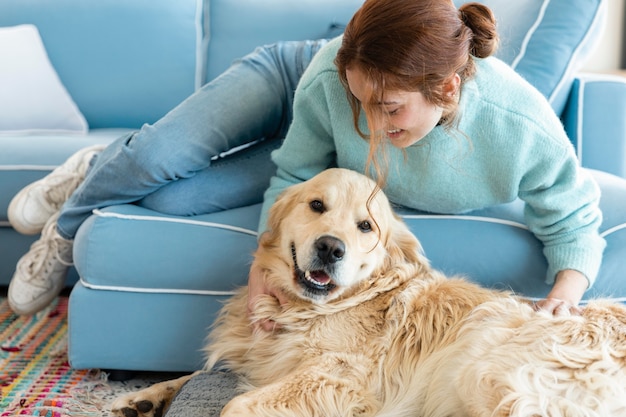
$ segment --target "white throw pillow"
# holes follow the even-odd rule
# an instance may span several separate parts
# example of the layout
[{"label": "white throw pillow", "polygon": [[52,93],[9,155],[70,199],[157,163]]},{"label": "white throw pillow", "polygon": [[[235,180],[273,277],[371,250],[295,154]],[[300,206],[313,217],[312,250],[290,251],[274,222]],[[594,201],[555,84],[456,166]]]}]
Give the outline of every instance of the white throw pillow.
[{"label": "white throw pillow", "polygon": [[86,133],[88,129],[87,122],[59,78],[49,59],[37,28],[33,25],[20,25],[18,26],[0,28],[0,134],[63,133]]}]

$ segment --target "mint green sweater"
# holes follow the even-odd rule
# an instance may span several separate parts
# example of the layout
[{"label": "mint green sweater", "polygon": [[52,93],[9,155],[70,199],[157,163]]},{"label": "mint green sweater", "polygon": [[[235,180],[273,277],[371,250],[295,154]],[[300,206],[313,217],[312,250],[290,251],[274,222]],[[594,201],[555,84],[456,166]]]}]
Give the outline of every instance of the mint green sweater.
[{"label": "mint green sweater", "polygon": [[[475,59],[477,70],[475,76],[463,84],[459,103],[458,126],[451,128],[437,126],[423,139],[403,151],[392,146],[386,146],[389,162],[385,191],[390,200],[396,204],[433,213],[456,214],[512,201],[519,197],[525,202],[525,217],[528,227],[544,245],[544,252],[549,265],[546,281],[551,284],[559,270],[572,269],[582,272],[592,285],[598,273],[605,244],[598,231],[602,215],[598,207],[599,189],[586,171],[582,170],[560,121],[544,97],[509,67],[498,59]],[[328,167],[337,166],[364,173],[369,144],[355,132],[351,110],[333,62],[342,39],[337,38],[324,47],[315,57],[303,76],[295,93],[293,121],[282,146],[271,155],[278,170],[265,194],[259,232],[265,231],[268,210],[280,192],[290,185],[307,180]],[[360,121],[361,130],[367,133],[367,124],[363,116]]]}]

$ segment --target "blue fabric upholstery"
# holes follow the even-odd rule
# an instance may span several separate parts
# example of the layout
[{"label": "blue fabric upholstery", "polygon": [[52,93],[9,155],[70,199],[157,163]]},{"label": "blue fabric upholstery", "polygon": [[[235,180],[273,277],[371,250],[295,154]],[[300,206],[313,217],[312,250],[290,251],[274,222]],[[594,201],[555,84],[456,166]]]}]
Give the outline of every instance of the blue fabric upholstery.
[{"label": "blue fabric upholstery", "polygon": [[[0,284],[8,283],[17,260],[34,238],[17,235],[6,222],[6,208],[13,195],[27,184],[43,176],[78,148],[96,143],[106,143],[145,122],[153,122],[198,87],[201,80],[210,80],[237,58],[263,43],[330,36],[345,24],[363,0],[179,0],[99,1],[88,6],[80,1],[7,0],[0,3],[0,26],[37,23],[52,62],[92,128],[86,136],[0,137],[0,267]],[[74,247],[75,269],[67,280],[69,285],[80,279],[71,292],[69,319],[69,355],[73,367],[167,371],[190,371],[202,366],[201,345],[220,304],[235,286],[245,284],[252,251],[256,246],[256,224],[260,206],[252,206],[209,215],[186,217],[168,216],[130,204],[98,210],[79,230]],[[620,279],[626,248],[626,214],[619,199],[626,191],[626,124],[622,121],[626,106],[626,84],[624,79],[581,75],[578,71],[598,37],[606,10],[606,0],[483,0],[496,12],[502,41],[498,55],[543,92],[561,117],[584,166],[603,171],[594,173],[606,190],[601,202],[605,217],[602,230],[610,246],[595,287],[586,295],[626,297],[626,282]],[[401,212],[422,243],[433,265],[449,273],[462,273],[485,285],[510,288],[532,297],[541,297],[549,290],[543,281],[546,264],[540,252],[540,244],[525,228],[519,202],[458,216],[437,216],[413,212]]]},{"label": "blue fabric upholstery", "polygon": [[[364,0],[301,0],[289,2],[282,0],[235,0],[210,0],[211,41],[208,48],[207,80],[211,80],[228,68],[232,61],[250,52],[254,46],[271,43],[281,40],[297,40],[325,38],[332,34],[329,30],[333,24],[345,25],[354,12],[359,8]],[[300,20],[306,16],[306,21]]]},{"label": "blue fabric upholstery", "polygon": [[[243,283],[241,278],[247,276],[252,253],[256,247],[259,207],[255,205],[216,213],[187,217],[168,216],[134,205],[111,206],[96,212],[79,230],[76,240],[83,243],[75,247],[75,263],[84,285],[93,288],[139,291],[190,292],[217,294],[232,290]],[[181,242],[194,242],[192,248]],[[118,264],[126,265],[121,270]],[[223,259],[226,254],[230,259]]]},{"label": "blue fabric upholstery", "polygon": [[[515,69],[548,98],[557,114],[562,112],[575,74],[585,62],[604,26],[607,10],[606,2],[601,0],[530,0],[520,1],[486,0],[481,2],[489,6],[497,17],[498,27],[502,42],[499,50],[496,55]],[[458,5],[467,2],[456,0],[454,4]]]},{"label": "blue fabric upholstery", "polygon": [[111,0],[92,2],[88,5],[72,0],[60,0],[52,2],[41,0],[5,0],[0,7],[0,26],[10,26],[30,22],[38,27],[50,58],[62,81],[92,128],[115,127],[137,128],[146,122],[154,122],[195,90],[202,81],[206,56],[203,0],[134,0],[130,3],[124,0]]},{"label": "blue fabric upholstery", "polygon": [[[205,334],[221,302],[236,286],[245,284],[253,250],[256,246],[256,224],[260,211],[260,204],[226,212],[183,218],[162,215],[140,207],[126,205],[111,207],[94,214],[79,231],[75,253],[76,268],[81,272],[81,282],[73,289],[70,307],[70,341],[72,365],[80,368],[103,367],[125,369],[176,371],[197,369],[202,363],[200,334]],[[547,264],[541,253],[541,244],[524,225],[521,201],[457,216],[434,215],[403,209],[398,210],[420,241],[433,266],[451,274],[460,274],[489,287],[512,290],[532,298],[544,298],[550,288],[544,281]],[[601,203],[605,218],[601,231],[613,250],[607,251],[598,281],[584,298],[613,297],[626,302],[626,288],[621,278],[626,251],[626,213],[616,199],[626,196],[626,181],[599,171],[593,173],[606,191]],[[150,345],[149,349],[131,346],[128,358],[101,355],[117,348],[119,339],[110,334],[129,336],[119,326],[132,323],[132,340]],[[94,321],[98,323],[98,339],[84,336],[93,334]],[[167,323],[167,327],[154,334],[155,323]],[[176,353],[164,352],[176,346]],[[116,312],[109,308],[114,303]]]},{"label": "blue fabric upholstery", "polygon": [[579,76],[574,80],[567,105],[562,115],[565,128],[575,148],[582,165],[586,167],[604,171],[626,179],[626,143],[623,138],[626,130],[626,118],[624,118],[624,108],[626,108],[626,78],[616,76],[593,74],[585,74]]}]

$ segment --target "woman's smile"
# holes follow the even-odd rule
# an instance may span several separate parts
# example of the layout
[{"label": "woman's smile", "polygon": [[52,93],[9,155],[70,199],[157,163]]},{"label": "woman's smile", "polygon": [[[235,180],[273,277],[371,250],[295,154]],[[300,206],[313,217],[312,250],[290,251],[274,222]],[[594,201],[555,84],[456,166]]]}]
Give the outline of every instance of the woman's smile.
[{"label": "woman's smile", "polygon": [[[368,126],[371,132],[382,133],[389,138],[393,145],[400,148],[404,148],[412,145],[427,135],[439,122],[442,116],[443,109],[429,102],[421,92],[415,91],[384,91],[381,102],[369,103],[375,106],[368,106],[379,110],[383,116],[379,120],[386,126]],[[362,70],[356,68],[345,71],[350,91],[354,97],[363,104],[372,99],[371,82],[367,76]]]}]

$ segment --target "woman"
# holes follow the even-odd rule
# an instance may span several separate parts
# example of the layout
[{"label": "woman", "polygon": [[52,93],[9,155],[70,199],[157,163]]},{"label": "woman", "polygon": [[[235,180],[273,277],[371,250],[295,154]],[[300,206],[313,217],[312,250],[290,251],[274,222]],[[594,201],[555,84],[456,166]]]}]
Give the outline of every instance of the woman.
[{"label": "woman", "polygon": [[[367,0],[351,21],[343,38],[333,40],[318,53],[298,84],[291,125],[284,143],[273,157],[278,169],[265,195],[260,231],[265,229],[265,214],[279,192],[289,185],[309,178],[331,165],[371,172],[382,183],[392,202],[428,211],[454,213],[511,201],[519,196],[526,201],[528,225],[544,243],[549,265],[548,280],[556,282],[548,298],[537,305],[558,315],[576,311],[576,305],[597,274],[604,243],[596,231],[602,219],[597,204],[599,193],[595,184],[579,167],[562,127],[543,97],[500,61],[489,57],[497,43],[494,20],[488,8],[472,3],[456,10],[450,0]],[[71,159],[54,173],[17,194],[13,202],[12,224],[23,224],[27,214],[38,213],[35,231],[43,229],[42,237],[20,261],[9,289],[9,300],[16,313],[30,314],[46,306],[62,288],[75,232],[93,209],[131,201],[161,212],[180,214],[205,213],[257,202],[274,170],[267,155],[277,144],[291,121],[291,93],[309,61],[325,41],[298,43],[283,43],[257,50],[184,102],[158,122],[113,143],[92,159],[88,151]],[[253,264],[249,275],[251,310],[258,295],[271,294],[283,301],[279,290],[265,287],[262,272]],[[267,140],[212,165],[211,159],[219,153],[262,137]],[[69,173],[78,177],[71,187],[61,190],[54,179]],[[262,179],[248,189],[243,176]],[[251,161],[265,168],[251,168]],[[260,323],[265,330],[273,323]],[[84,181],[80,179],[91,163]]]},{"label": "woman", "polygon": [[[605,243],[598,233],[601,218],[598,187],[588,173],[581,169],[563,127],[545,99],[509,67],[491,56],[498,44],[494,17],[487,7],[475,3],[465,4],[458,11],[450,0],[367,0],[347,26],[343,38],[333,40],[316,56],[299,83],[294,102],[294,118],[283,145],[272,155],[278,169],[266,193],[260,230],[264,230],[267,211],[279,193],[287,186],[310,178],[327,167],[337,166],[374,174],[393,203],[433,213],[459,213],[512,201],[518,197],[526,202],[525,215],[529,229],[544,243],[544,252],[549,264],[546,281],[555,284],[546,299],[537,303],[535,307],[559,314],[577,313],[580,299],[597,276]],[[268,293],[285,302],[278,289],[266,288],[261,271],[253,263],[249,281],[252,294],[248,309],[253,310],[256,297]],[[267,330],[272,323],[260,323]]]}]

